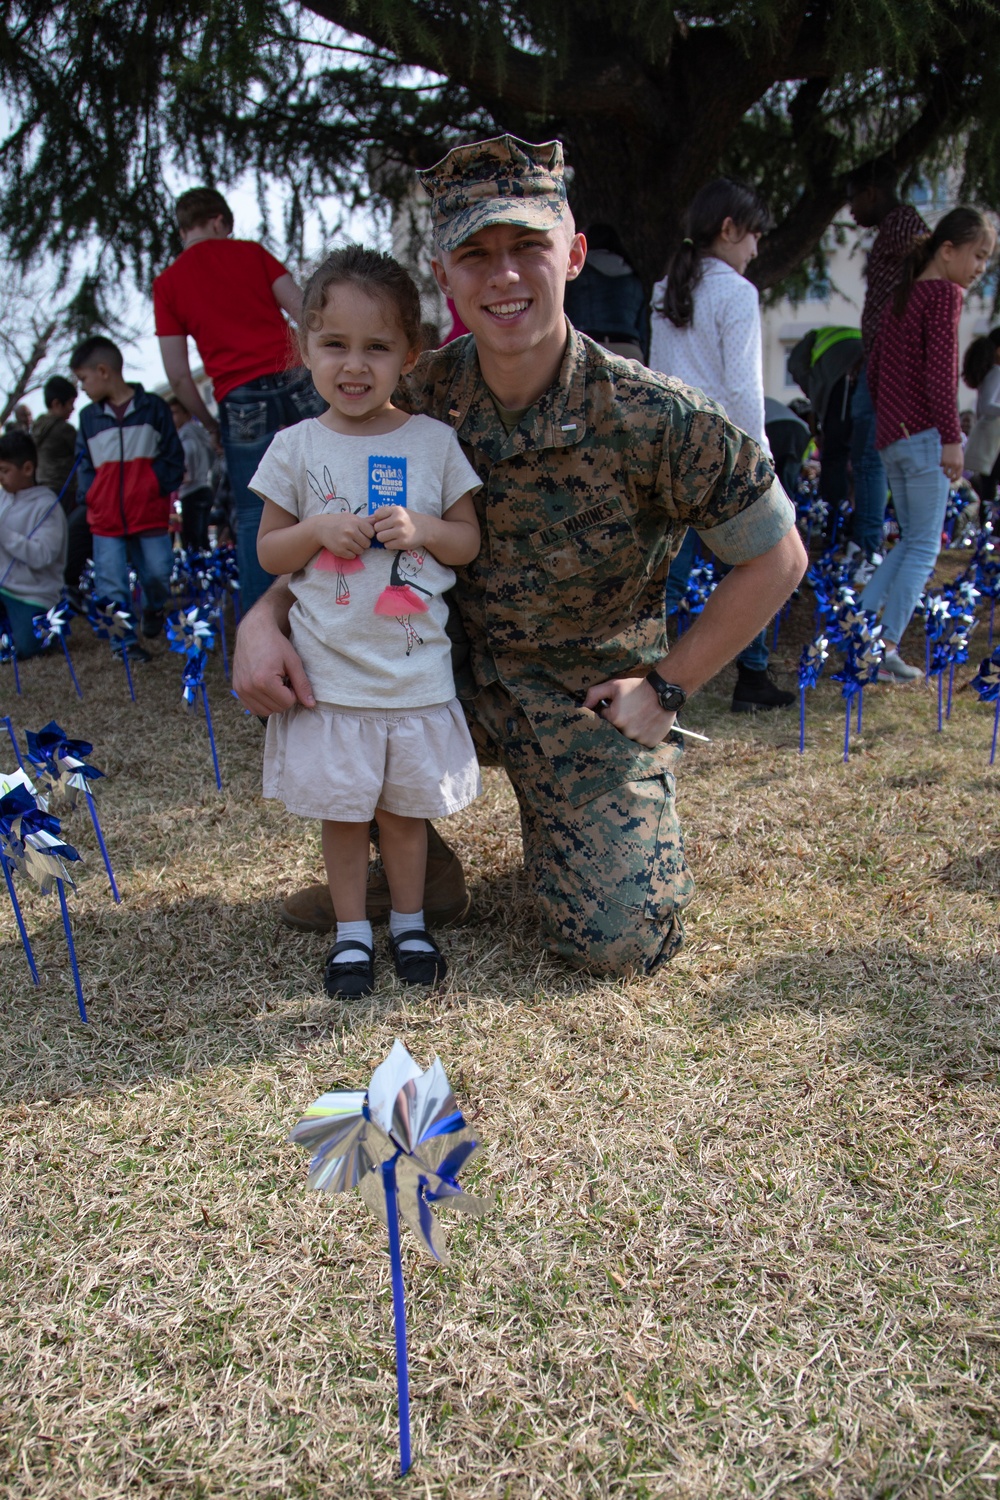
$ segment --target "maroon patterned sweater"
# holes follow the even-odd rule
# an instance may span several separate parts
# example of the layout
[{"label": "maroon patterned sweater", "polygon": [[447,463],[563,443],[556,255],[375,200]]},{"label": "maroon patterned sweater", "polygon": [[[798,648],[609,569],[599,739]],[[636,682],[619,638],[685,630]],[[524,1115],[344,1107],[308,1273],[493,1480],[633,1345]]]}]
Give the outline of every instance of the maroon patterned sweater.
[{"label": "maroon patterned sweater", "polygon": [[897,317],[892,302],[885,307],[869,360],[868,379],[876,411],[876,447],[881,450],[900,439],[936,427],[943,445],[962,441],[957,402],[958,372],[958,324],[964,298],[959,285],[941,278],[913,283],[903,318]]}]

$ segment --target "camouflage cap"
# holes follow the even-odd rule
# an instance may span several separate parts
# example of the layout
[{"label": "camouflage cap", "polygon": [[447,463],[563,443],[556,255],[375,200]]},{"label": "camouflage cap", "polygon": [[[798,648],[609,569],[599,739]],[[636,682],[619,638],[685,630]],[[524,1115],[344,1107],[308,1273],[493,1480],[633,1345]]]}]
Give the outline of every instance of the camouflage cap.
[{"label": "camouflage cap", "polygon": [[454,148],[435,166],[417,174],[431,201],[433,226],[438,247],[452,251],[480,229],[500,222],[547,231],[560,224],[567,210],[562,144],[558,141],[535,145],[507,135]]}]

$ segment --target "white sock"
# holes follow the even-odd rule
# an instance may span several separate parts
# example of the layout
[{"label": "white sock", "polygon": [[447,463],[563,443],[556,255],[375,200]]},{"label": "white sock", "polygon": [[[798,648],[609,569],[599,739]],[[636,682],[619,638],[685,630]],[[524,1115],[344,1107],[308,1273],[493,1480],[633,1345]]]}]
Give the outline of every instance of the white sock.
[{"label": "white sock", "polygon": [[[363,944],[370,950],[373,946],[373,937],[371,923],[366,920],[342,923],[338,921],[336,929],[336,942],[349,941]],[[356,962],[361,961],[366,963],[370,956],[359,947],[352,947],[336,955],[333,960],[334,964]]]},{"label": "white sock", "polygon": [[[426,931],[423,909],[414,913],[406,914],[390,910],[389,927],[392,937],[397,939],[403,932]],[[430,942],[417,938],[412,938],[398,945],[402,951],[425,952],[434,952],[434,947]]]}]

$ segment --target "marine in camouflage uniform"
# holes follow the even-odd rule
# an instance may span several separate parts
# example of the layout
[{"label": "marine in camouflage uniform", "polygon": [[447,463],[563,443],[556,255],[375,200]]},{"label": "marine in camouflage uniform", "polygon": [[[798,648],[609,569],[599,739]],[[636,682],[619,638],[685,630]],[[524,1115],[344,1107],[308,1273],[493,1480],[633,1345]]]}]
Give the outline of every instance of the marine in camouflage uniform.
[{"label": "marine in camouflage uniform", "polygon": [[[475,341],[471,335],[423,356],[397,397],[398,404],[452,424],[483,485],[473,494],[484,539],[480,555],[458,572],[455,596],[469,641],[468,672],[458,677],[474,740],[509,773],[520,807],[525,859],[550,950],[602,973],[651,968],[675,952],[683,940],[681,913],[693,894],[674,802],[674,778],[682,748],[676,737],[647,750],[581,704],[588,687],[614,677],[643,676],[667,654],[662,590],[668,566],[689,524],[724,563],[740,564],[772,548],[794,523],[794,513],[760,448],[701,394],[611,353],[567,325],[568,342],[557,380],[509,432],[480,373]],[[447,251],[496,218],[496,197],[509,199],[525,177],[524,154],[544,173],[562,165],[559,145],[530,147],[508,138],[458,149],[423,178],[438,211],[437,241]],[[544,208],[528,227],[552,227],[551,208]]]}]

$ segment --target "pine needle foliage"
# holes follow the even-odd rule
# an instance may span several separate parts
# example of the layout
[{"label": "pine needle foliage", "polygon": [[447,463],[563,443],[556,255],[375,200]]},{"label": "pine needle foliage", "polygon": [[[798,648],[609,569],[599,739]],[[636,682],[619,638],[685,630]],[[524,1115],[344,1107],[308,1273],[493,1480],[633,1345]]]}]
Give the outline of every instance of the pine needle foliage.
[{"label": "pine needle foliage", "polygon": [[461,137],[503,130],[566,142],[578,221],[614,221],[644,279],[652,281],[677,238],[680,212],[696,189],[720,170],[739,171],[771,199],[779,226],[765,242],[754,274],[763,287],[782,285],[813,255],[844,200],[847,173],[862,162],[889,159],[905,178],[945,165],[958,170],[964,194],[987,204],[1000,198],[1000,0],[704,0],[695,7],[641,0],[316,0],[304,6],[271,0],[15,0],[0,7],[0,90],[12,123],[0,147],[0,240],[23,263],[44,250],[67,259],[94,238],[107,247],[102,273],[128,268],[145,284],[173,250],[167,170],[223,187],[249,171],[286,187],[286,238],[293,244],[310,200],[333,192],[353,207],[371,195],[372,168],[382,195]]}]

